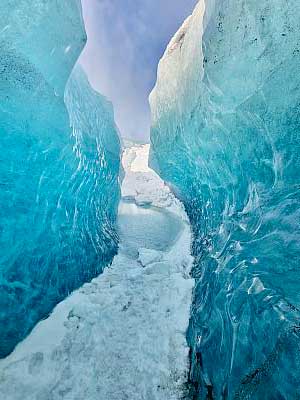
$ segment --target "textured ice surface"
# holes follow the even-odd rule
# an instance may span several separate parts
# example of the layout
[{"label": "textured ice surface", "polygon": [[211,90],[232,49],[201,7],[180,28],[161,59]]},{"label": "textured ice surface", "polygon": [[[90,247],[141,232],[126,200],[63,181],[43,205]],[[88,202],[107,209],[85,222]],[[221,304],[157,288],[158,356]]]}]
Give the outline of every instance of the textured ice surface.
[{"label": "textured ice surface", "polygon": [[300,298],[299,251],[300,241],[299,218],[300,145],[299,141],[300,67],[300,3],[281,0],[217,0],[199,2],[193,14],[173,38],[159,66],[157,86],[150,97],[153,117],[152,140],[152,164],[156,170],[184,202],[193,226],[195,265],[193,274],[197,281],[189,333],[189,340],[193,350],[191,376],[198,399],[291,399],[300,397],[300,345],[299,318]]},{"label": "textured ice surface", "polygon": [[[165,208],[167,203],[169,222],[180,220],[182,229],[172,245],[160,252],[147,248],[139,249],[139,256],[128,256],[123,252],[131,245],[124,228],[120,240],[120,249],[111,266],[91,282],[85,285],[59,304],[49,318],[39,323],[25,340],[19,344],[11,355],[0,362],[0,386],[1,400],[97,400],[182,400],[186,391],[188,371],[188,348],[186,338],[192,292],[194,281],[189,275],[193,260],[190,255],[191,231],[183,207],[154,172],[147,167],[149,145],[126,149],[123,157],[126,174],[123,184],[124,192],[128,193],[129,187],[139,195],[147,188],[144,198],[149,205],[154,201],[157,207]],[[147,236],[148,226],[141,224],[135,228],[141,229],[140,236]],[[141,266],[141,257],[147,266]],[[166,204],[166,192],[169,200]],[[120,218],[119,225],[124,223]]]},{"label": "textured ice surface", "polygon": [[82,19],[80,1],[63,2],[56,0],[42,1],[34,0],[9,0],[1,3],[0,42],[1,55],[0,62],[0,186],[0,249],[0,358],[9,353],[18,341],[24,337],[37,321],[48,314],[56,303],[77,287],[98,274],[111,259],[116,249],[116,239],[112,224],[115,219],[118,196],[119,144],[111,107],[103,97],[93,92],[83,74],[76,70],[67,84],[71,71],[86,41],[86,36]]}]

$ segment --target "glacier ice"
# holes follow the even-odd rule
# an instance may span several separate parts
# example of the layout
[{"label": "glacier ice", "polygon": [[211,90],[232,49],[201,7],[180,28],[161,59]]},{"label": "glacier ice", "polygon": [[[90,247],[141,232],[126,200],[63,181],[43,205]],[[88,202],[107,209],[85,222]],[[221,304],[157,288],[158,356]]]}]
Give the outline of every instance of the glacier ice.
[{"label": "glacier ice", "polygon": [[[4,400],[126,400],[177,400],[185,398],[189,351],[185,334],[189,321],[189,312],[194,281],[189,275],[193,260],[190,255],[191,229],[182,206],[170,192],[166,203],[167,188],[157,174],[147,168],[149,149],[149,144],[133,146],[124,150],[122,159],[125,175],[122,185],[122,191],[135,189],[132,202],[144,194],[148,204],[152,204],[149,214],[168,208],[168,218],[174,219],[175,226],[181,220],[181,231],[174,243],[161,251],[138,248],[140,259],[127,253],[132,244],[130,235],[120,235],[118,253],[111,265],[90,283],[86,283],[58,305],[50,316],[35,327],[32,332],[16,349],[10,356],[0,361],[0,392]],[[147,237],[149,225],[138,226],[140,208],[133,217],[137,229]],[[159,233],[159,224],[154,227]],[[145,260],[145,268],[140,264]]]},{"label": "glacier ice", "polygon": [[300,330],[299,326],[300,294],[299,264],[300,254],[300,192],[299,188],[300,166],[299,114],[300,94],[300,3],[283,0],[202,0],[171,41],[159,66],[156,86],[150,97],[153,121],[151,135],[151,164],[184,203],[193,227],[194,237],[193,252],[196,259],[193,274],[196,280],[188,338],[191,348],[191,379],[195,398],[233,399],[292,399],[300,396]]},{"label": "glacier ice", "polygon": [[0,205],[0,357],[7,355],[14,347],[32,328],[37,321],[46,316],[57,302],[83,283],[97,275],[116,253],[117,237],[114,227],[119,197],[119,183],[120,145],[111,105],[105,98],[93,91],[79,66],[72,72],[75,63],[86,42],[86,35],[82,17],[80,0],[69,2],[54,0],[9,0],[0,5],[0,45],[1,50],[0,69],[0,131]]}]

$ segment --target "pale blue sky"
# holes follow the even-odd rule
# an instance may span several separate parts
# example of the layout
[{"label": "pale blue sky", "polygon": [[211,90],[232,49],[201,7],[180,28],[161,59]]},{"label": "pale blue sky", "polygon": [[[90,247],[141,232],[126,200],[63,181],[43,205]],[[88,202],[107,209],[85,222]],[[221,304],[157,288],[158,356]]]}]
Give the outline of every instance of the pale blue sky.
[{"label": "pale blue sky", "polygon": [[148,96],[155,83],[156,77],[157,65],[169,41],[187,16],[192,12],[197,0],[82,0],[85,20],[88,37],[88,43],[81,60],[93,86],[113,102],[115,110],[116,120],[123,136],[139,139],[149,139],[150,115],[148,101]]}]

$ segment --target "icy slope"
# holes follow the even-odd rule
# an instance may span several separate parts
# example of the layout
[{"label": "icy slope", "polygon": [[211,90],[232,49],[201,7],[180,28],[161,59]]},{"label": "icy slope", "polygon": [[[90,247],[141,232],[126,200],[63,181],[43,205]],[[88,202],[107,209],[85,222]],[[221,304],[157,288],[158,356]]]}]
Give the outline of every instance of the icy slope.
[{"label": "icy slope", "polygon": [[[120,252],[115,258],[112,265],[100,276],[84,286],[58,305],[50,317],[37,325],[31,334],[7,359],[0,361],[0,391],[5,400],[61,399],[116,400],[124,399],[133,400],[179,400],[185,394],[188,370],[188,349],[186,341],[186,331],[188,326],[192,288],[194,282],[189,276],[192,260],[190,254],[191,234],[187,219],[182,207],[155,173],[147,167],[149,145],[126,149],[123,159],[126,174],[123,184],[124,203],[120,206],[119,228],[120,232]],[[160,213],[174,223],[175,238],[165,238],[165,247],[157,250],[157,242],[149,241],[149,229],[154,229],[158,233],[164,227],[158,224],[150,226],[153,213]],[[137,207],[130,219],[123,218],[129,210],[125,207],[139,202],[148,203],[148,208]],[[128,238],[128,231],[135,229],[144,247],[140,248]],[[149,219],[143,218],[147,210]]]},{"label": "icy slope", "polygon": [[[18,342],[24,338],[38,320],[48,315],[55,305],[73,290],[99,274],[116,253],[116,234],[114,229],[119,193],[118,175],[120,146],[111,106],[105,99],[92,90],[83,74],[76,70],[67,84],[75,63],[85,43],[86,39],[79,0],[66,1],[50,0],[8,0],[0,4],[0,46],[1,50],[0,67],[0,241],[0,358],[10,353]],[[66,106],[64,99],[66,86]]]},{"label": "icy slope", "polygon": [[191,378],[195,383],[195,397],[201,399],[293,399],[300,396],[299,326],[300,290],[299,267],[300,251],[299,204],[300,151],[299,118],[300,88],[299,66],[300,21],[300,2],[280,0],[222,0],[202,1],[171,42],[159,66],[157,84],[150,98],[153,118],[151,164],[183,201],[193,226],[195,265],[192,273],[197,280],[188,340],[193,348]]}]

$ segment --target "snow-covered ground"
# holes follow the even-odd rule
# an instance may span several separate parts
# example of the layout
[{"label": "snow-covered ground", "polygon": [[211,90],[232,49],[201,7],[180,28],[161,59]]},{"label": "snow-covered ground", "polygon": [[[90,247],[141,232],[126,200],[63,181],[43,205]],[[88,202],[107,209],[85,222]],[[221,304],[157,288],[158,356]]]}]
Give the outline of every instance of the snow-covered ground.
[{"label": "snow-covered ground", "polygon": [[181,204],[174,197],[158,176],[147,167],[149,144],[127,148],[124,153],[123,162],[125,173],[122,190],[123,200],[120,205],[119,228],[121,242],[120,249],[111,266],[89,284],[85,285],[57,306],[49,318],[39,323],[33,331],[8,358],[0,361],[0,397],[6,400],[159,400],[181,399],[185,391],[188,369],[188,349],[185,336],[188,325],[192,291],[194,282],[189,275],[192,263],[190,254],[191,234],[187,218]]}]

